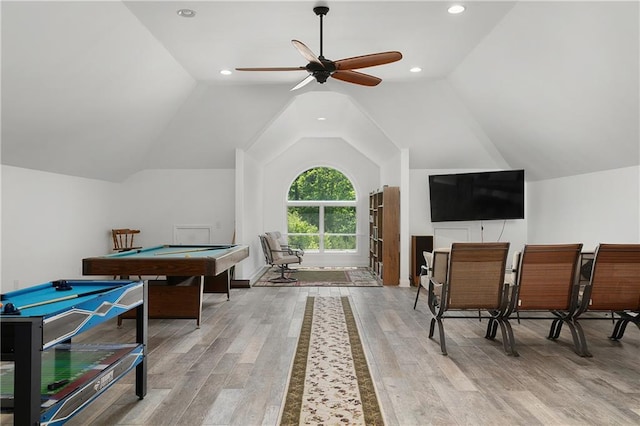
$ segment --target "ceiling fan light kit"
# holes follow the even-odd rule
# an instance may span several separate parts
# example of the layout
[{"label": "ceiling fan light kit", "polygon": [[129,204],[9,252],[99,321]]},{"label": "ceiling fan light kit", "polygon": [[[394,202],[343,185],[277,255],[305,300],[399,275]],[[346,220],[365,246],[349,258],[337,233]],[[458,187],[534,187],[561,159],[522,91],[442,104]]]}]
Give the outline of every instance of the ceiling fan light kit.
[{"label": "ceiling fan light kit", "polygon": [[358,69],[391,63],[402,59],[402,54],[397,51],[382,52],[354,57],[333,61],[323,57],[323,17],[330,11],[328,6],[317,6],[312,9],[320,19],[320,55],[318,56],[302,42],[294,39],[291,43],[308,62],[307,66],[295,67],[241,68],[235,68],[239,71],[307,71],[309,75],[290,90],[296,90],[315,80],[321,84],[325,83],[330,77],[345,82],[366,86],[376,86],[382,81],[380,78],[356,71]]}]

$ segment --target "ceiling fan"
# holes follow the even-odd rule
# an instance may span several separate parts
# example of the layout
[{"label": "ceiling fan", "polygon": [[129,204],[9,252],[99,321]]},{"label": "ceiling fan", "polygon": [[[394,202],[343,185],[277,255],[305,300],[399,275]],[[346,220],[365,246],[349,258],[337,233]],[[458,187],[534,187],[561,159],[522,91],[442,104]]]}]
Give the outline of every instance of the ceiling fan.
[{"label": "ceiling fan", "polygon": [[327,59],[323,56],[323,18],[329,11],[329,7],[323,6],[317,6],[312,9],[316,15],[320,17],[320,54],[317,58],[312,50],[303,43],[297,40],[292,40],[293,45],[309,63],[303,67],[278,67],[256,68],[235,68],[239,71],[306,71],[310,74],[292,89],[292,91],[301,88],[315,79],[319,83],[325,83],[329,77],[346,82],[367,86],[376,86],[382,81],[380,78],[353,70],[396,62],[402,58],[402,53],[395,51],[383,52],[342,59],[334,61]]}]

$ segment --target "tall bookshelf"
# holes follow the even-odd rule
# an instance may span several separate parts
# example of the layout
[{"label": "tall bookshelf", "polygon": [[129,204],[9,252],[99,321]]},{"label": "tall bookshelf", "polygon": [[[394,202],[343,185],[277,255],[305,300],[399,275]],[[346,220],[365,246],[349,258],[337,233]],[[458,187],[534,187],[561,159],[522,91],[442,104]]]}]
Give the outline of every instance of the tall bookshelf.
[{"label": "tall bookshelf", "polygon": [[385,186],[381,189],[370,193],[369,202],[369,267],[384,285],[398,285],[400,272],[400,255],[399,251],[400,229],[400,196],[399,187]]}]

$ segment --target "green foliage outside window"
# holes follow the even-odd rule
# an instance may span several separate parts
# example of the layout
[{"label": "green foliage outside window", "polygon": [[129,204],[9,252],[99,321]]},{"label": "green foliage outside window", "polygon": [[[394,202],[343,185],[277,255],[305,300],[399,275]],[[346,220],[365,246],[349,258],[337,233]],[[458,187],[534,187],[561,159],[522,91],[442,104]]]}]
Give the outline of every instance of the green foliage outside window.
[{"label": "green foliage outside window", "polygon": [[331,168],[319,167],[307,171],[299,175],[292,184],[289,191],[288,197],[289,201],[316,200],[328,201],[345,200],[355,201],[355,191],[350,181],[339,171]]},{"label": "green foliage outside window", "polygon": [[[288,206],[288,227],[289,241],[291,245],[313,250],[320,248],[320,213],[324,211],[324,250],[354,250],[356,246],[356,239],[357,219],[355,206],[323,206],[323,210],[318,206]],[[291,186],[288,195],[289,201],[355,201],[355,191],[349,179],[340,172],[334,169],[323,167],[318,167],[307,171],[298,176]]]},{"label": "green foliage outside window", "polygon": [[[288,207],[288,230],[289,236],[288,241],[291,246],[306,249],[317,250],[319,247],[318,223],[319,211],[319,207]],[[311,235],[290,235],[292,234],[313,234]]]}]

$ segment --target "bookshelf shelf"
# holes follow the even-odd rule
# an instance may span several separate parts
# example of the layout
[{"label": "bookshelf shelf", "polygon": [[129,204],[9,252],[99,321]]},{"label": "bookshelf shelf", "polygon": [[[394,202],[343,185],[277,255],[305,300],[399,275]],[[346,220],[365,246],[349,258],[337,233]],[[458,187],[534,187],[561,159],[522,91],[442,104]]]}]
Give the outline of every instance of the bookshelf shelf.
[{"label": "bookshelf shelf", "polygon": [[369,232],[370,240],[369,267],[384,285],[398,285],[400,264],[399,259],[399,220],[400,200],[398,187],[385,186],[381,189],[370,193],[369,204],[370,213]]}]

